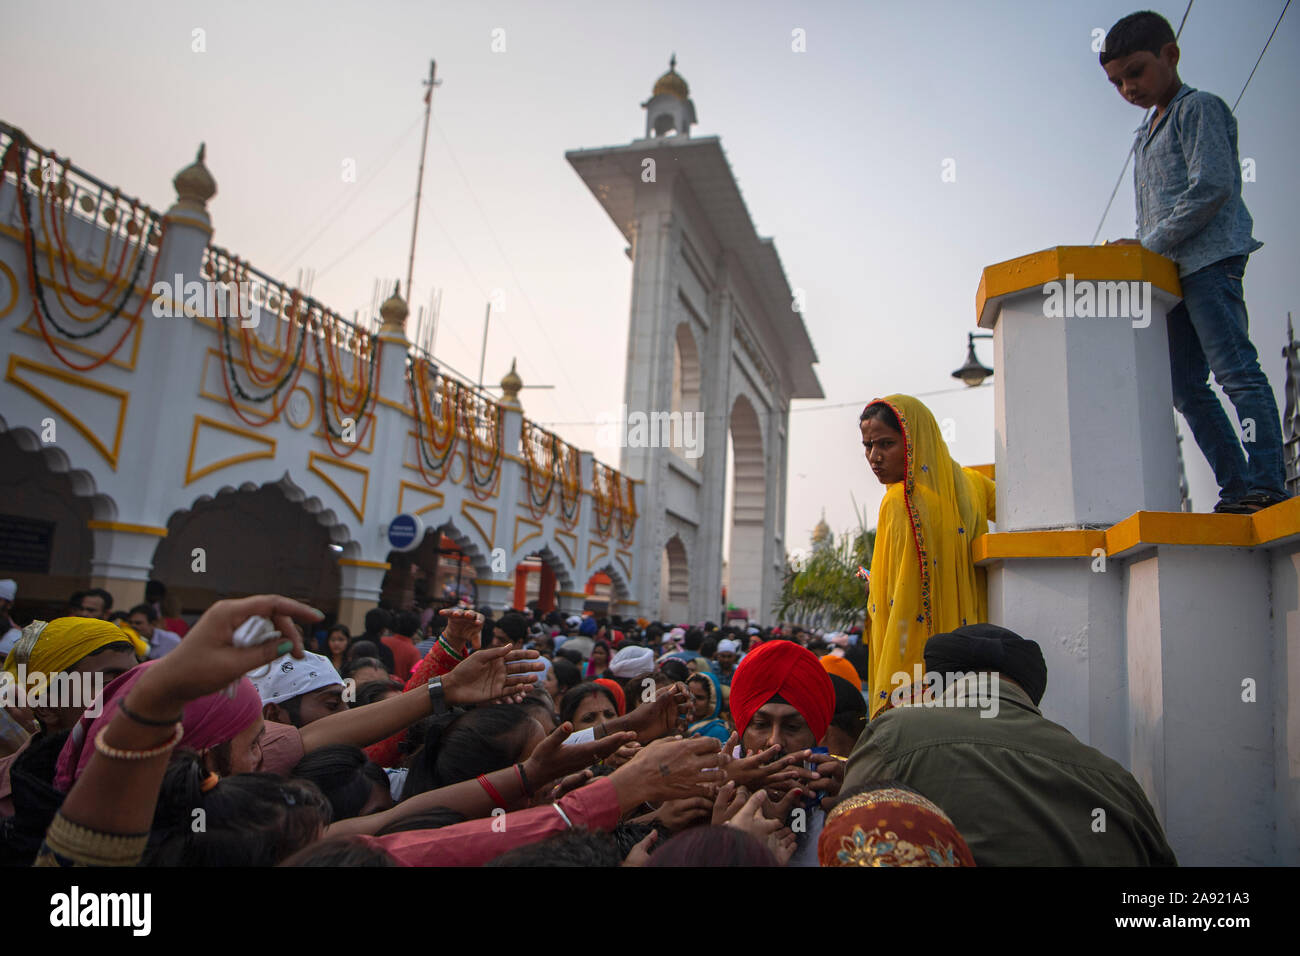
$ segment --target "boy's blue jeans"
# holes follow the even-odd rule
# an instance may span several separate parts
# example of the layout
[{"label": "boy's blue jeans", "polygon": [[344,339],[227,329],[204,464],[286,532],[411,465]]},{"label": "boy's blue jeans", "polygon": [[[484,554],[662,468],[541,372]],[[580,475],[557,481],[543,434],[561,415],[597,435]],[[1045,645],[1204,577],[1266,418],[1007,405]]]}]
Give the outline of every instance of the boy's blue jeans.
[{"label": "boy's blue jeans", "polygon": [[[1252,493],[1286,496],[1280,420],[1273,391],[1259,364],[1257,352],[1248,336],[1248,319],[1242,285],[1247,255],[1226,258],[1181,278],[1184,299],[1167,314],[1173,405],[1185,418],[1200,449],[1212,467],[1224,501],[1235,502]],[[1210,371],[1232,402],[1242,425],[1241,438],[1207,380]],[[1248,421],[1254,420],[1254,442],[1242,440],[1250,437]]]}]

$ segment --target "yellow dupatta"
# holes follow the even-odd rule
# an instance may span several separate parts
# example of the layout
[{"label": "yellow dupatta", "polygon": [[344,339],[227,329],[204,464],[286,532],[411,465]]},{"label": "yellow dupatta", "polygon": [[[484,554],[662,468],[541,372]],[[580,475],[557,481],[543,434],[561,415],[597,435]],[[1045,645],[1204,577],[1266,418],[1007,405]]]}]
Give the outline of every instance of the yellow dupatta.
[{"label": "yellow dupatta", "polygon": [[870,576],[868,607],[870,618],[870,706],[872,718],[888,705],[910,699],[910,685],[924,669],[923,647],[930,636],[988,619],[985,571],[974,566],[971,555],[971,541],[988,531],[988,521],[995,518],[994,482],[977,472],[962,467],[952,459],[935,418],[925,405],[911,396],[893,395],[880,401],[892,408],[902,427],[905,449],[905,479],[889,486],[879,512]]}]

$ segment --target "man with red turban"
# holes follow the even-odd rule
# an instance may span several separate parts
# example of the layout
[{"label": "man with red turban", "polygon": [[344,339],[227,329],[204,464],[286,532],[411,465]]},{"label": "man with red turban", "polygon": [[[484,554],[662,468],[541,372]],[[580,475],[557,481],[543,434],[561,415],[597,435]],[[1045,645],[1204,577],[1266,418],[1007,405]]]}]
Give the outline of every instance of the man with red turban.
[{"label": "man with red turban", "polygon": [[782,791],[797,785],[812,802],[798,804],[791,813],[790,827],[799,837],[799,845],[789,865],[817,866],[817,839],[825,818],[822,802],[829,808],[843,780],[843,762],[827,754],[816,755],[808,752],[824,739],[835,709],[835,691],[832,681],[814,653],[788,640],[779,639],[762,643],[741,661],[731,683],[730,708],[743,752],[746,757],[773,747],[780,748],[773,759],[792,758],[799,778],[768,787],[769,796],[778,800]]}]

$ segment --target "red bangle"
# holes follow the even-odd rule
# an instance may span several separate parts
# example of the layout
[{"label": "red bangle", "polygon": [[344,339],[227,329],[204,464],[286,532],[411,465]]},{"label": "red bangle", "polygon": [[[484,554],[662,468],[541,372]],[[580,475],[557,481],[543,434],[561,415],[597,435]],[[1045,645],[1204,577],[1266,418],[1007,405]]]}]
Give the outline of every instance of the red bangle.
[{"label": "red bangle", "polygon": [[498,808],[507,809],[505,802],[499,793],[488,779],[486,775],[478,775],[477,780]]}]

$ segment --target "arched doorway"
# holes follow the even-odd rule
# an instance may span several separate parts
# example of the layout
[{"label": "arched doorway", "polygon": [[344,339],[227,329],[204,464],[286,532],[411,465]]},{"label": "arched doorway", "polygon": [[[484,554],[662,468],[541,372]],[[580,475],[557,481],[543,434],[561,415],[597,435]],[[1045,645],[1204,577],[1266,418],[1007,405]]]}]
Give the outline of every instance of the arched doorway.
[{"label": "arched doorway", "polygon": [[728,604],[746,612],[750,620],[762,620],[769,609],[760,607],[764,569],[763,560],[765,540],[766,469],[761,428],[757,414],[749,399],[742,395],[737,397],[731,409],[729,435],[734,471],[731,481],[729,544],[727,567]]},{"label": "arched doorway", "polygon": [[661,621],[683,624],[687,622],[689,615],[690,580],[687,553],[684,545],[679,536],[675,535],[665,543],[661,564],[660,617]]},{"label": "arched doorway", "polygon": [[697,414],[700,410],[700,397],[701,375],[699,350],[694,336],[686,323],[681,323],[677,327],[674,343],[673,390],[672,420],[673,431],[671,447],[677,455],[699,467],[699,457],[697,453],[688,454],[686,438],[698,444],[701,436],[698,428],[685,426],[685,416]]},{"label": "arched doorway", "polygon": [[310,513],[277,483],[258,487],[252,485],[222,491],[214,498],[199,499],[190,510],[173,513],[168,522],[168,533],[155,550],[152,576],[166,584],[169,594],[178,596],[185,613],[200,613],[218,599],[271,592],[306,602],[326,612],[338,611],[340,579],[337,557],[343,546],[332,542],[332,512]]},{"label": "arched doorway", "polygon": [[[52,445],[43,445],[35,434],[23,428],[0,433],[0,518],[0,578],[11,578],[18,584],[14,618],[24,624],[33,619],[50,619],[66,615],[70,593],[90,586],[93,535],[87,524],[96,517],[109,518],[112,504],[96,494],[89,473],[71,470],[66,454]],[[102,499],[99,510],[106,513],[97,515],[96,498]]]}]

